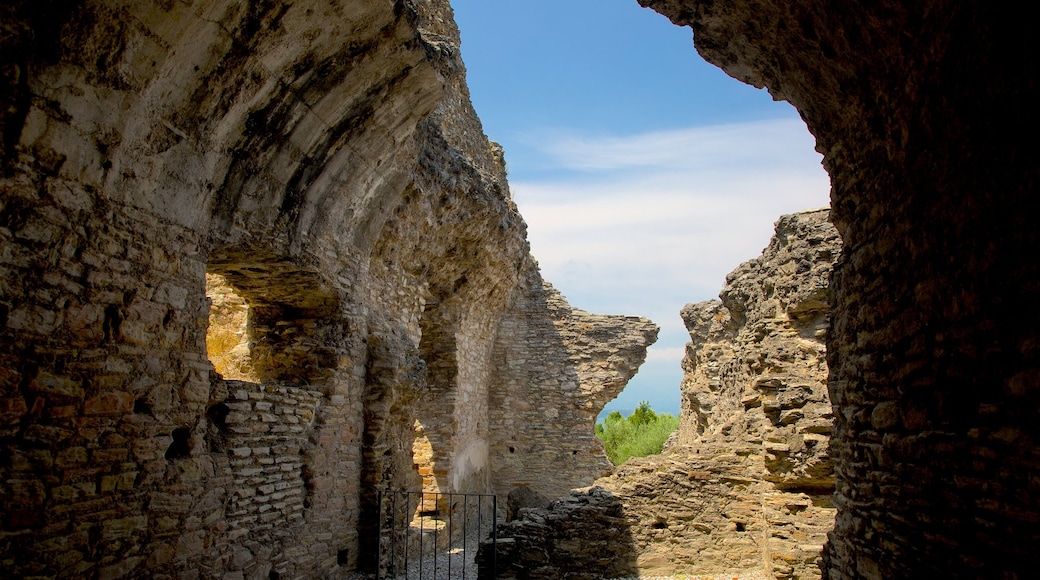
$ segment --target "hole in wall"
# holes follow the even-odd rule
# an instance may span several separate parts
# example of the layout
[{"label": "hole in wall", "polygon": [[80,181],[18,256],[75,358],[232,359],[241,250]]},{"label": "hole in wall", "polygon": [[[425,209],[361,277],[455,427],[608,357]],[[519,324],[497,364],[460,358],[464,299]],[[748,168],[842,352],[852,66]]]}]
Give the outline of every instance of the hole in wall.
[{"label": "hole in wall", "polygon": [[226,421],[231,409],[226,404],[222,402],[210,406],[207,411],[207,416],[213,425],[221,431],[227,431],[227,425]]},{"label": "hole in wall", "polygon": [[337,554],[337,561],[338,565],[343,566],[347,565],[349,562],[349,549],[344,548],[339,550]]},{"label": "hole in wall", "polygon": [[[713,255],[711,263],[691,254],[678,259],[687,265],[678,271],[717,272],[706,278],[722,282],[729,271],[762,249],[758,236],[770,233],[772,224],[781,214],[827,205],[830,187],[809,133],[789,104],[772,102],[765,91],[746,86],[703,62],[689,45],[689,30],[672,26],[652,11],[630,6],[597,10],[597,18],[617,18],[630,32],[623,41],[605,48],[593,42],[574,42],[580,27],[562,25],[567,17],[562,15],[546,28],[538,49],[557,57],[545,67],[531,68],[525,51],[499,50],[504,38],[524,38],[525,30],[513,23],[530,22],[535,3],[516,3],[508,10],[495,3],[461,2],[453,11],[464,41],[462,52],[473,102],[486,132],[505,147],[516,181],[535,182],[568,199],[569,218],[562,223],[557,212],[530,211],[521,203],[532,248],[544,271],[564,271],[564,264],[578,262],[589,267],[587,274],[550,280],[576,305],[587,295],[602,305],[611,299],[608,294],[639,296],[637,310],[655,319],[653,312],[677,313],[690,299],[662,293],[682,283],[669,277],[676,260],[670,257],[655,266],[662,249],[653,245],[658,236],[642,236],[627,245],[631,271],[647,268],[662,276],[650,292],[620,289],[643,281],[620,280],[606,293],[599,281],[618,268],[618,254],[602,251],[613,243],[618,231],[614,224],[594,223],[605,202],[583,192],[602,176],[563,162],[554,168],[571,172],[566,186],[539,167],[523,166],[526,159],[542,159],[547,143],[527,138],[532,128],[514,123],[520,109],[537,108],[546,135],[561,132],[569,137],[550,146],[568,145],[567,161],[580,158],[601,163],[639,153],[661,168],[645,172],[612,166],[614,173],[647,185],[611,195],[612,212],[626,216],[649,191],[664,193],[683,189],[684,175],[715,175],[717,159],[727,156],[727,164],[742,168],[711,184],[712,195],[730,197],[729,191],[750,196],[773,189],[768,184],[779,180],[778,167],[788,176],[797,173],[800,187],[785,200],[775,194],[756,202],[754,237],[719,232],[736,243],[727,245],[725,260]],[[630,408],[638,401],[632,395],[643,390],[654,392],[653,408],[673,412],[680,408],[681,359],[688,335],[663,330],[653,352],[666,356],[648,357],[615,405]],[[603,70],[618,70],[618,62],[629,66],[651,53],[654,58],[624,75],[599,75],[587,83],[577,83],[562,101],[557,93],[534,88],[573,67],[605,66]],[[639,218],[652,212],[655,233],[673,227],[675,237],[704,235],[684,226],[674,205],[658,204]],[[571,245],[567,253],[556,241],[579,220],[586,220],[581,247]],[[536,69],[522,93],[499,92],[504,74],[513,77]],[[665,405],[659,386],[661,376],[669,376],[671,399]],[[758,162],[758,156],[775,154],[788,161],[774,166]],[[744,131],[769,118],[769,137],[760,129]],[[709,143],[714,155],[711,162],[697,151]],[[492,29],[485,24],[494,17],[506,24]],[[737,208],[744,228],[750,212]],[[631,108],[631,103],[654,102],[654,107]],[[625,44],[644,35],[650,42]],[[765,186],[747,188],[746,178]],[[630,251],[644,240],[652,246]],[[630,74],[647,80],[632,84]],[[669,139],[682,135],[683,146]],[[612,136],[605,141],[591,136]],[[671,136],[663,140],[662,128]],[[610,108],[618,114],[603,115]]]},{"label": "hole in wall", "polygon": [[138,398],[134,400],[133,413],[138,414],[151,414],[152,410],[150,405],[142,398]]},{"label": "hole in wall", "polygon": [[423,425],[415,419],[413,426],[415,437],[412,446],[412,457],[413,465],[422,481],[422,492],[427,493],[438,493],[440,489],[436,478],[434,450]]},{"label": "hole in wall", "polygon": [[211,273],[206,273],[206,294],[210,301],[209,321],[206,338],[207,355],[217,372],[225,379],[258,382],[252,367],[248,330],[249,306],[245,299],[237,292],[223,276]]},{"label": "hole in wall", "polygon": [[742,522],[735,522],[735,530],[738,532],[744,532],[746,531],[746,527],[744,523]]},{"label": "hole in wall", "polygon": [[209,427],[206,438],[210,451],[215,452],[225,452],[228,447],[227,440],[227,433],[228,431],[227,420],[230,410],[227,404],[221,402],[210,406],[207,410],[207,417],[209,420]]},{"label": "hole in wall", "polygon": [[171,434],[173,441],[165,453],[165,458],[169,460],[176,459],[187,458],[190,454],[190,447],[189,443],[190,435],[190,430],[185,427],[180,428],[176,428]]}]

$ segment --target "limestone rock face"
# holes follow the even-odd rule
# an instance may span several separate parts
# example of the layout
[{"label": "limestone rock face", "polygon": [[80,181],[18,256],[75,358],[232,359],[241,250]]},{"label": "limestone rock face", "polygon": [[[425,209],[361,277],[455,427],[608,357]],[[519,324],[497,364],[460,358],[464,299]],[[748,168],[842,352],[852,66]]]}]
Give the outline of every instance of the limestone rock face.
[{"label": "limestone rock face", "polygon": [[685,306],[681,313],[691,336],[683,366],[685,374],[682,385],[682,416],[677,439],[679,444],[704,446],[719,443],[743,442],[764,445],[768,478],[782,487],[832,489],[833,471],[827,450],[833,415],[827,391],[826,338],[829,308],[829,277],[842,248],[835,228],[828,222],[828,209],[784,216],[777,222],[775,234],[760,257],[745,263],[729,274],[720,299]]},{"label": "limestone rock face", "polygon": [[[832,495],[835,477],[827,446],[833,417],[827,392],[826,336],[830,295],[828,283],[834,263],[841,255],[841,242],[825,208],[780,217],[774,235],[760,257],[744,263],[728,275],[719,299],[688,305],[681,311],[691,337],[684,360],[681,425],[662,455],[630,460],[609,476],[546,509],[521,510],[519,519],[500,528],[508,548],[499,562],[507,574],[522,575],[522,570],[544,570],[546,577],[587,578],[620,577],[634,574],[761,578],[818,578],[821,548],[834,521]],[[611,559],[598,559],[592,546],[611,545]],[[603,513],[615,518],[608,526],[603,523]]]},{"label": "limestone rock face", "polygon": [[[0,5],[0,505],[0,569],[12,577],[195,578],[337,577],[375,564],[380,489],[499,493],[504,506],[513,458],[500,443],[515,436],[514,426],[492,419],[491,406],[508,397],[544,408],[528,416],[526,444],[574,459],[525,463],[525,477],[563,488],[586,484],[602,472],[603,451],[591,444],[593,418],[607,393],[618,391],[641,363],[653,334],[649,321],[612,318],[592,340],[564,329],[586,316],[554,317],[507,186],[501,149],[488,142],[469,102],[455,24],[447,0],[245,2],[240,0],[30,3],[18,0]],[[223,377],[208,358],[207,343],[231,356]],[[494,379],[504,374],[529,379],[516,394]],[[518,336],[530,346],[524,359],[507,356]],[[234,327],[219,347],[207,325]]]}]

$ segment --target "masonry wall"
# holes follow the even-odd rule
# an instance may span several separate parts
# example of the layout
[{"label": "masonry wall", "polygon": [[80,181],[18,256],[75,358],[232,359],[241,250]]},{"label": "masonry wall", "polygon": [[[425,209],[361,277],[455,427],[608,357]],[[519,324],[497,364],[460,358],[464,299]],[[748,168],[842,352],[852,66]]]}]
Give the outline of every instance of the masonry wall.
[{"label": "masonry wall", "polygon": [[[661,455],[629,460],[588,489],[573,492],[569,501],[554,502],[549,509],[519,508],[517,519],[499,528],[499,537],[508,538],[501,562],[506,574],[520,577],[534,570],[552,570],[550,576],[568,578],[618,577],[639,574],[653,576],[819,578],[821,550],[834,523],[834,471],[827,447],[833,418],[827,392],[826,338],[830,274],[842,248],[827,208],[779,217],[773,236],[761,255],[740,265],[729,274],[718,299],[687,305],[680,312],[690,335],[683,363],[681,424]],[[612,558],[599,558],[601,545],[611,545]],[[626,529],[621,543],[615,527]],[[614,523],[602,525],[606,513]]]},{"label": "masonry wall", "polygon": [[1026,41],[1030,29],[1023,14],[983,2],[885,3],[866,5],[844,2],[640,0],[682,25],[691,25],[699,53],[731,75],[794,104],[814,135],[832,181],[832,218],[846,245],[833,279],[831,330],[827,345],[835,423],[830,449],[835,464],[837,519],[822,565],[827,578],[1035,576],[1040,509],[1035,478],[1040,350],[1036,349],[1037,231],[1029,208],[1036,196],[1037,168],[1025,138],[1037,130],[1038,69]]},{"label": "masonry wall", "polygon": [[[644,317],[595,315],[570,306],[555,288],[542,281],[534,264],[525,273],[511,307],[504,314],[492,354],[494,368],[489,407],[493,431],[490,450],[494,459],[493,478],[495,491],[503,496],[521,486],[547,499],[565,495],[573,488],[590,485],[597,477],[611,472],[613,467],[604,454],[602,442],[593,434],[596,418],[605,405],[617,396],[645,359],[647,347],[657,339],[658,327]],[[502,496],[500,505],[508,504]]]},{"label": "masonry wall", "polygon": [[[433,442],[432,483],[443,490],[492,492],[489,411],[493,344],[529,258],[525,228],[505,185],[501,150],[488,143],[468,101],[456,29],[446,1],[260,3],[217,0],[191,3],[90,1],[40,5],[17,1],[1,6],[0,127],[0,499],[0,568],[17,577],[181,578],[336,577],[372,565],[377,489],[421,489],[413,450],[419,419]],[[247,307],[242,382],[219,376],[207,356],[207,274],[217,276]]]}]

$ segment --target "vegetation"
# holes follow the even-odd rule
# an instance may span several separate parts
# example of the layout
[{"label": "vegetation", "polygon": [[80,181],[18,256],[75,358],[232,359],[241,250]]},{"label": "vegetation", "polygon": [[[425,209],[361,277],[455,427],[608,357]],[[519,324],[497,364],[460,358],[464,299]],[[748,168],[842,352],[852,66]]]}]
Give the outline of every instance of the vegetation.
[{"label": "vegetation", "polygon": [[629,417],[625,418],[617,411],[611,412],[604,421],[596,424],[594,433],[604,443],[608,457],[616,465],[620,465],[631,457],[640,457],[660,453],[666,440],[677,427],[679,422],[678,417],[665,413],[657,413],[651,409],[648,401],[643,401]]}]

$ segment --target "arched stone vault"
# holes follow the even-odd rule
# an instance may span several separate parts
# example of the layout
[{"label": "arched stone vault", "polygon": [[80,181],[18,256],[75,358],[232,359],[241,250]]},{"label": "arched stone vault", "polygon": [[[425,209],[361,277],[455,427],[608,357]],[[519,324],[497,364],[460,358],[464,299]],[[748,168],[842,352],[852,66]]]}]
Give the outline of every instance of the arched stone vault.
[{"label": "arched stone vault", "polygon": [[[328,575],[354,568],[374,487],[409,483],[407,436],[429,380],[421,357],[423,332],[455,334],[457,395],[477,402],[503,396],[491,368],[501,360],[518,368],[504,378],[539,375],[508,354],[539,343],[519,323],[544,295],[502,174],[502,163],[469,107],[450,8],[441,0],[119,2],[102,0],[14,1],[0,5],[0,497],[0,559],[7,573],[25,576],[121,576]],[[1038,356],[1036,333],[1037,232],[1032,211],[1038,169],[1028,138],[1037,132],[1037,69],[1027,17],[1006,6],[971,2],[853,4],[844,2],[643,0],[682,25],[691,25],[701,54],[734,76],[793,102],[813,132],[832,179],[833,213],[846,248],[834,277],[829,357],[838,517],[823,563],[828,577],[1027,576],[1036,569]],[[205,272],[222,273],[260,308],[268,361],[263,387],[221,380],[206,358]],[[485,412],[454,403],[437,418],[457,423],[444,457],[464,451],[468,462],[447,468],[451,485],[494,487],[510,441]],[[602,321],[646,346],[646,323],[618,318]],[[548,438],[586,446],[586,436],[547,420]],[[553,378],[581,373],[568,355],[548,371]],[[611,362],[622,376],[643,359],[637,351]],[[535,325],[566,339],[572,329],[539,318]],[[572,417],[595,412],[579,400],[568,408]],[[484,443],[488,464],[473,461]],[[536,381],[531,393],[552,392]]]},{"label": "arched stone vault", "polygon": [[[489,420],[494,344],[506,349],[513,338],[501,331],[503,315],[540,277],[528,252],[523,221],[509,196],[501,150],[488,142],[467,98],[458,37],[447,2],[441,0],[124,2],[92,0],[35,3],[18,0],[0,6],[0,271],[0,556],[0,567],[12,576],[121,577],[328,576],[350,572],[372,552],[377,489],[420,489],[412,458],[415,419],[421,418],[437,459],[444,491],[502,492],[512,482],[493,482],[496,428]],[[223,380],[206,357],[206,272],[221,275],[249,306],[250,361],[257,382]],[[577,486],[598,475],[578,461],[552,466],[553,477]],[[618,364],[635,370],[653,338],[640,330],[638,343]],[[570,424],[546,423],[543,436],[571,448]],[[620,334],[652,323],[618,317],[610,325]],[[533,393],[553,385],[533,381],[523,386]],[[571,362],[560,359],[553,373],[565,375]]]}]

